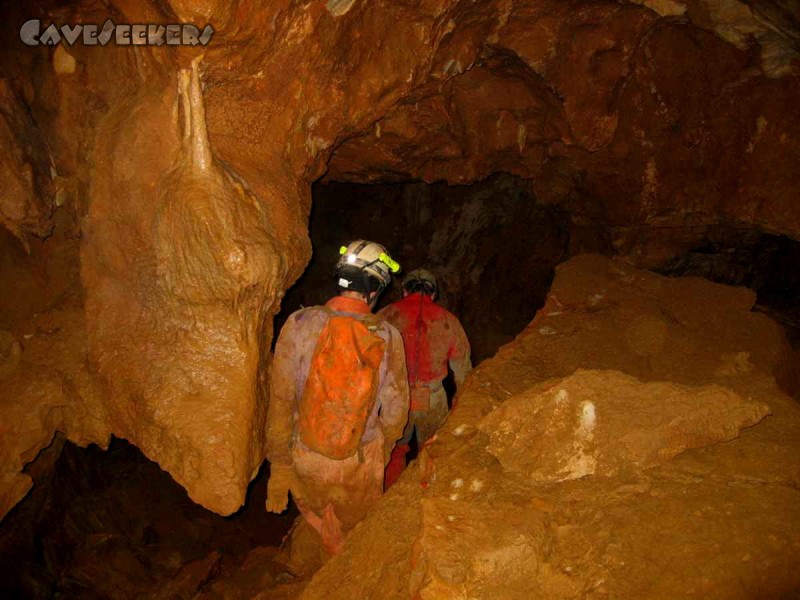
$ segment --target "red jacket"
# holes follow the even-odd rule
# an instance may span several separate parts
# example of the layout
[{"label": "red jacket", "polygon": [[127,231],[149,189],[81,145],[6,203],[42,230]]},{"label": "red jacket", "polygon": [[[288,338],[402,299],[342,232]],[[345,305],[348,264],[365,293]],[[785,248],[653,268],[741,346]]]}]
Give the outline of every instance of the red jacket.
[{"label": "red jacket", "polygon": [[420,293],[411,294],[387,307],[378,313],[398,329],[403,339],[410,385],[440,382],[447,376],[448,363],[454,372],[456,383],[460,385],[471,366],[470,346],[466,335],[458,319],[452,314],[434,302],[430,296]]}]

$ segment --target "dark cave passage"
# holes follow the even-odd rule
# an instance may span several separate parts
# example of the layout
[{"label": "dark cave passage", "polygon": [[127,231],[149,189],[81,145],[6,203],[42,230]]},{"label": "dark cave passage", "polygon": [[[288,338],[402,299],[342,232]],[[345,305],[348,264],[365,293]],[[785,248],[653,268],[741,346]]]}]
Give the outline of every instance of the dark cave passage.
[{"label": "dark cave passage", "polygon": [[250,486],[245,506],[231,517],[222,517],[192,502],[183,488],[127,441],[114,438],[107,452],[94,445],[83,449],[58,436],[25,471],[36,481],[33,490],[0,522],[0,595],[4,598],[99,598],[190,597],[208,581],[235,570],[255,548],[268,547],[276,549],[297,514],[292,510],[280,516],[264,512],[268,471],[266,463]]},{"label": "dark cave passage", "polygon": [[[305,273],[287,293],[282,303],[282,311],[276,318],[276,332],[289,314],[301,307],[324,303],[336,290],[331,273],[341,245],[356,239],[368,239],[382,243],[400,263],[405,273],[417,268],[427,268],[437,276],[440,288],[440,303],[460,319],[470,339],[474,363],[494,355],[499,347],[511,341],[531,320],[543,304],[557,265],[573,253],[570,215],[562,209],[538,203],[527,181],[511,175],[500,173],[473,185],[426,184],[421,182],[367,185],[344,183],[317,183],[312,190],[314,200],[309,229],[314,254]],[[379,301],[378,309],[398,299],[401,293],[402,272]],[[602,251],[599,246],[580,251]]]},{"label": "dark cave passage", "polygon": [[795,348],[800,347],[800,242],[781,236],[723,226],[715,226],[710,229],[703,240],[692,250],[667,262],[657,271],[672,276],[699,276],[718,283],[735,286],[746,286],[757,293],[757,303],[754,309],[765,313],[783,325],[790,341]]}]

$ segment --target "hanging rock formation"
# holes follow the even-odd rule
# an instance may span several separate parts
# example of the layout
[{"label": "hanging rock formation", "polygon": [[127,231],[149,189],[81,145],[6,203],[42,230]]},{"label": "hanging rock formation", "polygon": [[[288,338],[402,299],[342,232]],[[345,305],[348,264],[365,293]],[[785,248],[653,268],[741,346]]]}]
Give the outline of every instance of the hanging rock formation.
[{"label": "hanging rock formation", "polygon": [[[89,322],[90,361],[101,382],[113,431],[154,457],[200,503],[227,515],[241,506],[241,493],[264,458],[258,451],[265,424],[263,408],[258,405],[255,383],[261,346],[258,337],[264,299],[276,296],[276,282],[285,277],[286,269],[272,235],[268,212],[235,176],[217,162],[209,147],[197,58],[189,69],[181,70],[173,87],[131,109],[160,128],[142,133],[142,122],[111,122],[100,127],[113,127],[118,135],[107,137],[112,149],[100,148],[97,152],[120,155],[97,180],[90,212],[92,234],[83,249],[83,280],[92,284],[87,291],[87,311],[97,317]],[[130,179],[123,194],[134,201],[121,204],[113,186],[124,179],[124,171],[145,167],[149,173],[164,173],[157,187],[147,180]],[[113,250],[104,242],[112,236],[117,240]]]}]

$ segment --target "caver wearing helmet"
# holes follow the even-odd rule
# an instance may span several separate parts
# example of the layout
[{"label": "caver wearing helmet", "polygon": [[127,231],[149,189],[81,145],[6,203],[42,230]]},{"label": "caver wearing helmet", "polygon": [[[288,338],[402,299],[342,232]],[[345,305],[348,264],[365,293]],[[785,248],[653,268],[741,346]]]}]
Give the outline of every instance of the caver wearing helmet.
[{"label": "caver wearing helmet", "polygon": [[425,269],[418,269],[409,273],[403,284],[403,298],[382,310],[379,314],[398,329],[404,342],[411,397],[409,419],[403,435],[394,449],[385,476],[386,487],[390,486],[404,470],[412,439],[416,438],[417,446],[421,447],[436,431],[448,414],[448,400],[442,382],[448,373],[448,368],[452,370],[456,384],[460,389],[471,367],[471,357],[469,341],[457,317],[434,302],[439,290],[434,274]]},{"label": "caver wearing helmet", "polygon": [[367,297],[369,301],[374,301],[390,283],[392,274],[400,271],[400,265],[392,259],[382,245],[364,240],[358,240],[340,248],[340,256],[335,269],[335,276],[340,292],[356,292]]},{"label": "caver wearing helmet", "polygon": [[335,271],[339,293],[321,306],[305,307],[289,316],[278,337],[271,370],[266,442],[271,471],[267,495],[267,511],[281,512],[287,507],[290,490],[305,523],[319,533],[326,548],[333,554],[339,553],[345,535],[382,495],[385,468],[397,440],[401,438],[408,418],[409,391],[403,339],[395,327],[372,313],[372,305],[400,268],[380,244],[359,240],[341,248]]}]

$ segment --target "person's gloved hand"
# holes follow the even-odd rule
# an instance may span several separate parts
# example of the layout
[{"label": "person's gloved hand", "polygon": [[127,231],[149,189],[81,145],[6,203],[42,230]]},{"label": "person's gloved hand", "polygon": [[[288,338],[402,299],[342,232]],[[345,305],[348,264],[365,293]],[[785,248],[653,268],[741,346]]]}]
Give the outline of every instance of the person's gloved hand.
[{"label": "person's gloved hand", "polygon": [[273,513],[282,513],[288,506],[288,494],[292,485],[294,477],[293,467],[290,465],[271,465],[267,491],[266,510]]}]

